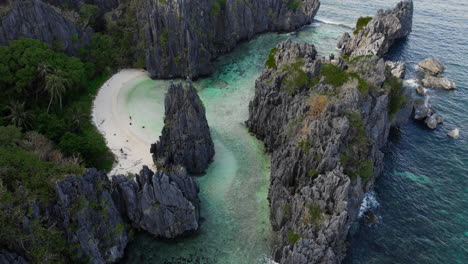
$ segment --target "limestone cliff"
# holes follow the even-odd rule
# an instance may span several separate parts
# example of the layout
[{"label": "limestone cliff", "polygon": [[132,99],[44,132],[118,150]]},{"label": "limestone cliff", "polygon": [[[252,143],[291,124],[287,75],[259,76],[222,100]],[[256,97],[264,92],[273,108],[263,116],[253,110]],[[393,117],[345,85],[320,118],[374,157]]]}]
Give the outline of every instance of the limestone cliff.
[{"label": "limestone cliff", "polygon": [[256,82],[255,96],[249,107],[249,119],[246,123],[250,131],[265,142],[267,149],[272,152],[270,185],[268,197],[270,204],[270,219],[274,230],[278,232],[279,242],[274,249],[273,258],[280,263],[340,263],[346,252],[346,238],[350,226],[357,218],[362,199],[382,170],[383,153],[379,150],[386,144],[392,120],[404,104],[402,81],[393,76],[383,60],[376,57],[362,57],[350,62],[340,60],[334,65],[317,59],[314,46],[287,41],[281,43],[272,51],[262,74]]},{"label": "limestone cliff", "polygon": [[[182,167],[170,173],[159,172],[155,174],[145,167],[135,179],[124,176],[113,176],[111,182],[105,173],[89,168],[83,176],[69,176],[55,183],[56,198],[47,202],[32,201],[30,214],[22,216],[22,226],[28,233],[34,222],[39,221],[59,232],[53,235],[59,234],[70,249],[69,255],[57,256],[62,259],[72,258],[71,261],[81,260],[85,263],[102,264],[116,262],[122,258],[129,239],[130,226],[146,231],[158,237],[173,238],[189,231],[196,231],[199,226],[199,211],[198,186]],[[14,263],[25,264],[31,252],[23,252],[21,248],[16,253],[0,250],[0,264]],[[17,255],[24,254],[26,258]],[[57,247],[66,245],[53,245]]]},{"label": "limestone cliff", "polygon": [[154,173],[145,166],[135,180],[129,178],[124,176],[113,176],[113,181],[116,186],[113,196],[121,212],[129,219],[133,226],[139,229],[144,230],[157,237],[170,238],[174,238],[187,232],[197,230],[199,226],[199,203],[198,194],[199,190],[198,186],[192,178],[188,176],[184,168],[179,168],[171,173],[167,173],[160,171]]},{"label": "limestone cliff", "polygon": [[0,3],[0,7],[6,10],[5,14],[0,14],[0,45],[8,45],[10,41],[23,37],[38,39],[51,45],[63,45],[64,50],[69,54],[76,55],[78,48],[85,46],[90,42],[93,31],[90,27],[81,28],[78,23],[58,12],[60,8],[54,8],[50,5],[40,0],[7,0],[3,3]]},{"label": "limestone cliff", "polygon": [[153,159],[158,169],[165,168],[170,170],[172,166],[182,166],[186,168],[189,173],[200,174],[204,172],[212,160],[215,153],[214,147],[206,117],[205,109],[203,104],[191,82],[189,81],[184,84],[181,83],[177,84],[171,83],[165,98],[165,114],[164,127],[158,142],[151,146],[151,153],[153,153]]},{"label": "limestone cliff", "polygon": [[403,0],[393,9],[384,11],[380,9],[373,18],[360,18],[356,26],[353,36],[348,33],[344,33],[343,37],[338,44],[338,48],[341,49],[341,55],[353,57],[363,55],[375,55],[380,57],[384,55],[396,41],[409,35],[412,31],[413,9],[413,4],[412,0]]},{"label": "limestone cliff", "polygon": [[[162,1],[144,0],[91,0],[85,2],[99,7],[100,20],[95,26],[95,30],[105,32],[116,25],[132,33],[131,39],[135,44],[128,59],[136,60],[145,55],[147,69],[153,78],[194,77],[211,74],[211,61],[234,48],[240,41],[249,39],[262,32],[293,31],[304,25],[311,23],[320,5],[319,0],[251,0],[247,1],[231,0],[166,0]],[[39,39],[52,45],[59,42],[63,44],[66,52],[73,55],[77,55],[77,49],[90,43],[93,30],[82,23],[79,13],[79,5],[85,1],[74,0],[70,1],[58,0],[7,0],[0,4],[0,45],[4,45],[20,37]]]},{"label": "limestone cliff", "polygon": [[56,182],[56,191],[57,197],[56,204],[53,208],[53,214],[48,217],[50,219],[58,220],[61,227],[65,230],[69,244],[75,244],[80,258],[88,259],[89,263],[111,263],[116,261],[123,257],[124,251],[128,241],[127,232],[124,221],[119,212],[111,196],[111,183],[105,173],[101,173],[94,169],[90,169],[82,177],[67,177],[65,180]]},{"label": "limestone cliff", "polygon": [[152,77],[163,78],[178,77],[195,77],[211,73],[211,61],[221,55],[233,49],[239,41],[250,39],[256,34],[268,31],[292,31],[311,22],[319,7],[319,0],[303,0],[299,1],[287,0],[251,0],[247,1],[231,0],[173,0],[161,1],[141,0],[140,8],[137,15],[140,28],[144,28],[147,52],[146,61],[147,68]]}]

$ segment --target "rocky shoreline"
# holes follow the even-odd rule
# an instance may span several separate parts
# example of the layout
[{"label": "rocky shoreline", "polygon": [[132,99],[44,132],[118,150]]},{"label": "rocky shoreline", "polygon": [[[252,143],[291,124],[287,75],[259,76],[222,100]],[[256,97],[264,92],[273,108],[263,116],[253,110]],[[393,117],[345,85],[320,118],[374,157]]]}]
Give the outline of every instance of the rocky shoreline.
[{"label": "rocky shoreline", "polygon": [[[383,168],[383,154],[381,150],[385,145],[391,128],[408,120],[413,108],[407,97],[408,92],[403,86],[401,78],[404,74],[404,64],[386,62],[375,55],[382,56],[395,41],[411,32],[412,18],[412,1],[403,1],[393,10],[379,12],[362,33],[358,33],[357,38],[375,39],[383,33],[378,28],[388,32],[377,47],[373,41],[351,41],[346,33],[339,44],[345,59],[319,59],[313,45],[288,41],[281,43],[271,51],[264,70],[256,82],[255,97],[249,107],[249,118],[246,123],[250,131],[261,140],[272,154],[270,187],[268,197],[270,204],[270,219],[279,241],[275,246],[273,253],[274,260],[280,263],[340,263],[345,257],[347,244],[346,240],[351,224],[356,221],[364,195],[371,187]],[[404,14],[400,24],[393,23],[395,14]],[[400,30],[391,30],[394,25]],[[358,42],[367,44],[353,45]]]},{"label": "rocky shoreline", "polygon": [[[363,198],[383,169],[381,149],[386,143],[391,127],[406,121],[413,109],[401,82],[406,68],[403,62],[386,62],[381,58],[397,40],[411,33],[413,6],[412,1],[403,1],[393,10],[381,11],[352,36],[345,34],[339,44],[343,58],[318,58],[314,45],[288,41],[282,42],[271,51],[264,70],[255,85],[255,97],[249,107],[248,130],[264,142],[272,157],[269,195],[271,224],[279,236],[273,252],[274,259],[280,263],[341,263],[346,253],[346,238],[352,223],[356,221]],[[69,177],[56,183],[57,199],[49,204],[36,204],[31,219],[45,219],[65,231],[68,243],[78,245],[78,258],[86,258],[92,263],[112,263],[120,259],[129,240],[130,227],[147,232],[157,237],[170,239],[198,230],[200,223],[199,187],[187,173],[199,174],[204,172],[214,156],[214,148],[203,106],[192,84],[171,84],[165,100],[166,114],[164,129],[158,143],[151,146],[154,162],[159,166],[156,174],[146,167],[134,178],[121,175],[113,176],[111,181],[106,174],[90,169],[81,177]],[[144,37],[137,31],[133,37],[145,39],[146,65],[152,77],[169,78],[180,76],[194,77],[211,73],[210,61],[229,51],[240,41],[265,31],[291,31],[311,22],[319,7],[319,0],[306,0],[296,7],[281,1],[256,0],[249,4],[237,0],[217,1],[204,1],[186,4],[178,1],[140,1],[136,10],[138,25],[144,32]],[[73,44],[66,33],[58,37],[67,44],[65,50],[72,54],[92,36],[92,29],[80,29],[67,22],[74,33],[83,36],[83,42]],[[47,32],[25,31],[20,34],[41,39],[50,43],[55,42],[54,32],[63,32],[63,27]],[[13,17],[26,15],[15,9],[1,20],[2,26],[10,23],[14,27],[29,28],[22,23],[16,25]],[[56,20],[65,19],[39,0],[30,0],[41,9],[53,13]],[[20,256],[1,251],[0,260],[25,262]],[[116,1],[102,8],[116,15],[112,8],[129,3]],[[12,31],[5,31],[0,43],[5,43],[16,37]],[[33,13],[32,23],[44,15]],[[55,25],[56,21],[46,20],[48,24]]]},{"label": "rocky shoreline", "polygon": [[[405,121],[409,116],[408,111],[401,113],[403,90],[402,81],[393,76],[386,68],[383,60],[376,57],[371,58],[363,57],[353,62],[341,61],[341,67],[324,62],[317,58],[315,48],[309,44],[299,44],[288,41],[277,45],[274,57],[275,67],[266,67],[256,84],[255,99],[250,103],[247,125],[250,131],[265,143],[267,148],[272,154],[270,187],[268,197],[270,204],[270,217],[274,230],[278,232],[279,241],[274,250],[274,259],[280,263],[339,263],[344,258],[346,250],[346,237],[351,224],[356,220],[363,197],[373,184],[375,177],[381,173],[383,154],[380,150],[386,143],[393,117],[403,113]],[[397,104],[396,112],[391,105]]]}]

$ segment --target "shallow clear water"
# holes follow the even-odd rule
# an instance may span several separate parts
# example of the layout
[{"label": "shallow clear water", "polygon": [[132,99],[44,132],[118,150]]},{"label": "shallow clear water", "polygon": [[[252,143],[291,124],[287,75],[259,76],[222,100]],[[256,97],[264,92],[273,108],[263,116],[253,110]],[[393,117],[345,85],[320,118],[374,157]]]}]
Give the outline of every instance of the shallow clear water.
[{"label": "shallow clear water", "polygon": [[[378,180],[370,204],[374,206],[382,222],[370,228],[359,222],[354,228],[347,263],[468,263],[467,189],[468,165],[468,117],[466,107],[468,100],[467,84],[468,78],[467,52],[468,34],[466,29],[468,9],[466,2],[429,0],[416,2],[414,31],[410,37],[393,49],[388,57],[409,62],[409,78],[413,77],[415,64],[426,57],[435,56],[444,61],[447,67],[446,76],[457,81],[458,91],[431,91],[432,104],[447,121],[436,131],[429,131],[420,124],[410,121],[392,138],[386,150],[385,172]],[[274,45],[287,38],[314,43],[322,55],[336,53],[335,44],[344,31],[350,31],[357,17],[372,14],[379,8],[393,7],[395,1],[322,0],[322,6],[315,22],[295,35],[285,34],[266,34],[242,44],[231,53],[219,59],[215,64],[216,71],[211,77],[198,80],[195,84],[207,111],[207,117],[215,143],[216,156],[206,175],[196,178],[201,187],[202,213],[204,220],[198,234],[172,242],[160,241],[140,233],[127,250],[126,263],[266,263],[271,251],[272,235],[269,223],[267,195],[269,172],[269,157],[264,154],[262,144],[249,135],[243,123],[248,117],[248,103],[253,96],[255,80],[260,74],[269,51]],[[169,82],[142,79],[132,84],[134,88],[127,95],[127,108],[137,124],[146,124],[145,136],[151,135],[155,142],[162,128],[164,111],[163,98]],[[460,127],[462,135],[456,142],[445,135],[452,127]]]}]

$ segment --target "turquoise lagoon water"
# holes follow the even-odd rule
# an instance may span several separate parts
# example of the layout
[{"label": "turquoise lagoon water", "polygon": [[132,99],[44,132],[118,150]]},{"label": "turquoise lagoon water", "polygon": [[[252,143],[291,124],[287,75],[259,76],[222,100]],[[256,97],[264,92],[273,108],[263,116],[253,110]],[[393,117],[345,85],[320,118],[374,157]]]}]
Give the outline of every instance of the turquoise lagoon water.
[{"label": "turquoise lagoon water", "polygon": [[[350,237],[351,246],[345,263],[468,263],[468,198],[468,116],[467,112],[468,52],[468,12],[467,1],[415,1],[414,33],[390,52],[388,58],[408,62],[407,79],[415,77],[415,65],[424,58],[434,56],[444,61],[447,67],[446,76],[456,81],[458,86],[456,92],[430,91],[432,104],[445,119],[445,123],[435,131],[430,131],[421,124],[411,121],[393,133],[385,150],[385,172],[377,181],[375,189],[367,198],[381,220],[378,225],[368,226],[360,222],[356,224]],[[321,55],[336,53],[335,44],[344,31],[351,31],[356,17],[373,14],[379,8],[393,7],[396,1],[323,0],[315,22],[295,34],[265,34],[240,45],[233,52],[215,61],[215,72],[208,78],[202,78],[194,83],[207,110],[207,117],[215,143],[216,153],[215,159],[205,175],[197,178],[201,188],[202,212],[203,220],[200,230],[194,235],[175,241],[161,241],[144,234],[138,234],[128,248],[125,263],[227,263],[242,264],[268,263],[273,239],[268,217],[269,156],[264,154],[263,145],[248,133],[243,123],[248,118],[248,104],[253,96],[255,79],[259,76],[270,49],[279,42],[288,38],[313,43]],[[133,88],[127,95],[127,109],[137,123],[146,124],[156,140],[162,128],[164,111],[163,100],[169,81],[141,79],[132,84]],[[454,127],[460,127],[462,135],[458,141],[450,140],[445,134]]]}]

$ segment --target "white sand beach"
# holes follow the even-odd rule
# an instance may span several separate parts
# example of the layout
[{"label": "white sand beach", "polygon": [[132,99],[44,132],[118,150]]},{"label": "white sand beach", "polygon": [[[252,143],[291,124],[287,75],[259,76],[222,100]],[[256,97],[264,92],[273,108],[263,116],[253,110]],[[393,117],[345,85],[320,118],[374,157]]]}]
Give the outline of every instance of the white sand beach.
[{"label": "white sand beach", "polygon": [[148,78],[148,74],[145,70],[131,69],[124,69],[111,77],[101,88],[94,101],[92,117],[95,124],[99,130],[104,136],[110,149],[117,156],[117,161],[109,175],[133,173],[138,173],[144,164],[155,170],[150,151],[150,145],[157,139],[155,135],[142,136],[141,128],[132,122],[131,117],[126,110],[125,105],[125,96],[132,87],[131,83],[139,80]]}]

